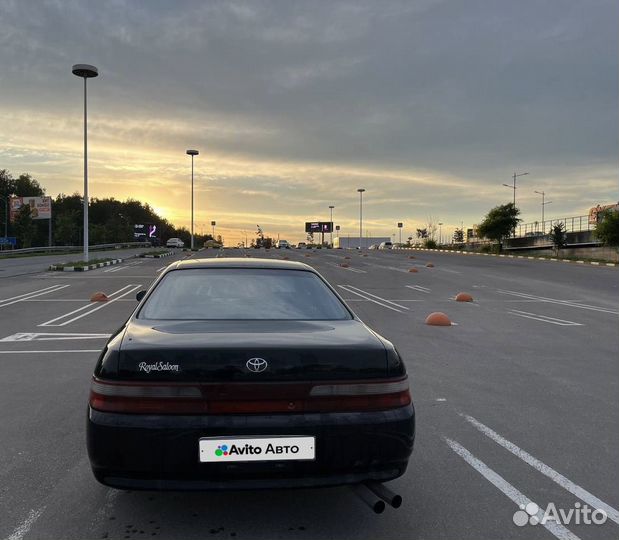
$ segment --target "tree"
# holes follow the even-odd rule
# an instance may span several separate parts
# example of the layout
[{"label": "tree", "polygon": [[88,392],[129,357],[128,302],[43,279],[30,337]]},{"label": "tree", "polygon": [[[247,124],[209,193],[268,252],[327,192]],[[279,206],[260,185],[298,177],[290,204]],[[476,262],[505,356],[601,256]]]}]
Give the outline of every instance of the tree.
[{"label": "tree", "polygon": [[520,210],[515,207],[513,203],[496,206],[490,210],[478,227],[478,235],[489,239],[498,242],[498,250],[501,250],[503,240],[509,236],[515,228],[520,220],[518,217]]},{"label": "tree", "polygon": [[559,222],[554,225],[551,230],[549,237],[553,245],[556,254],[558,255],[559,250],[566,246],[567,238],[565,225],[563,222]]},{"label": "tree", "polygon": [[18,197],[39,197],[45,195],[45,190],[41,186],[38,181],[29,174],[24,173],[14,180],[14,195]]},{"label": "tree", "polygon": [[425,239],[428,238],[428,232],[427,228],[419,229],[419,227],[416,231],[417,238],[421,239]]},{"label": "tree", "polygon": [[619,211],[613,210],[606,210],[599,216],[594,233],[596,237],[606,245],[611,246],[619,246]]},{"label": "tree", "polygon": [[463,243],[464,241],[464,233],[463,229],[459,228],[461,229],[455,229],[453,236],[453,239],[454,243]]},{"label": "tree", "polygon": [[25,204],[20,207],[14,220],[14,230],[22,248],[26,248],[31,247],[33,238],[36,232],[36,228],[31,217],[31,209],[29,205]]}]

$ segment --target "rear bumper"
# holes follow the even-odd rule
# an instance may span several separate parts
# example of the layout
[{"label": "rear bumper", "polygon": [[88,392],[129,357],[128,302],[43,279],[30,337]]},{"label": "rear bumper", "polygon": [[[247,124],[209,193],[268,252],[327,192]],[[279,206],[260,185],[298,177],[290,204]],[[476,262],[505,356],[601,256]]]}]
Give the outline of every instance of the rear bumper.
[{"label": "rear bumper", "polygon": [[[414,410],[412,406],[381,412],[268,415],[213,415],[197,416],[131,415],[100,412],[89,408],[87,431],[88,452],[95,477],[101,482],[112,487],[139,489],[203,490],[318,487],[360,483],[368,480],[388,481],[404,474],[413,448],[415,429]],[[316,436],[316,459],[312,461],[280,461],[240,463],[203,463],[199,461],[198,442],[201,437],[253,436],[279,436],[310,435]]]}]

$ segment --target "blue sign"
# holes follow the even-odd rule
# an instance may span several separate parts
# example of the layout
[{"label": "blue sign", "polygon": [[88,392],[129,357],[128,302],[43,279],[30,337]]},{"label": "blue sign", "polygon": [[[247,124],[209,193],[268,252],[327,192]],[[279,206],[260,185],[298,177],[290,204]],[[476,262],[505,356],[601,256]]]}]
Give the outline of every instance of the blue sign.
[{"label": "blue sign", "polygon": [[17,243],[16,237],[0,237],[0,245],[10,245],[8,244],[15,246]]}]

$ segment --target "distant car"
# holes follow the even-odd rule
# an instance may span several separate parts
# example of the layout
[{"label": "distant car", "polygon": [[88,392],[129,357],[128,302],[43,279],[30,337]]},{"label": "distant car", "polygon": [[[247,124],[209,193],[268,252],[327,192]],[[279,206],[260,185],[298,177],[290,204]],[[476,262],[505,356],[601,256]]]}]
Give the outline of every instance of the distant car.
[{"label": "distant car", "polygon": [[373,250],[377,249],[378,247],[378,245],[377,244],[374,244],[370,245],[368,249]]},{"label": "distant car", "polygon": [[170,238],[166,243],[166,247],[179,248],[183,248],[184,246],[184,242],[179,238]]},{"label": "distant car", "polygon": [[302,249],[306,248],[306,243],[304,242],[299,242],[296,247],[298,248],[296,249]]},{"label": "distant car", "polygon": [[279,240],[277,243],[277,248],[280,249],[290,249],[290,245],[288,241],[286,240]]},{"label": "distant car", "polygon": [[222,247],[222,244],[214,240],[208,240],[204,242],[204,248],[208,249],[209,248],[218,249]]},{"label": "distant car", "polygon": [[393,246],[392,242],[388,241],[384,242],[381,242],[379,246],[378,247],[379,250],[388,250],[393,248]]},{"label": "distant car", "polygon": [[373,331],[354,315],[332,287],[309,265],[286,261],[215,258],[179,261],[167,267],[149,290],[137,293],[139,305],[125,324],[107,341],[93,372],[87,418],[87,449],[94,476],[101,483],[121,489],[211,490],[290,487],[315,487],[388,481],[404,474],[413,448],[416,422],[405,365],[393,344]]}]

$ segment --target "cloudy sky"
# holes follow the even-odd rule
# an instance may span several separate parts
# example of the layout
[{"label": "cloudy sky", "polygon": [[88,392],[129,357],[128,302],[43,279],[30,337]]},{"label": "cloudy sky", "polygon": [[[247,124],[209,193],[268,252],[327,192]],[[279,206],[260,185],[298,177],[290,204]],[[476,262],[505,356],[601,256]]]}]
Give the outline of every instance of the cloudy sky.
[{"label": "cloudy sky", "polygon": [[364,227],[373,235],[394,234],[398,220],[405,222],[405,236],[430,219],[444,222],[443,233],[478,222],[492,206],[511,201],[512,191],[500,184],[510,183],[513,171],[530,173],[520,179],[516,197],[525,223],[539,219],[541,201],[535,190],[547,192],[547,217],[581,215],[592,205],[618,201],[618,2],[593,0],[481,1],[476,0],[344,1],[61,1],[0,0],[0,168],[33,174],[52,195],[82,190],[82,84],[70,71],[74,62],[97,65],[101,76],[89,82],[89,130],[90,194],[95,197],[140,198],[176,224],[189,225],[190,161],[184,150],[196,147],[196,230],[215,219],[228,242],[238,241],[260,224],[267,233],[294,241],[303,239],[303,222],[328,218],[331,203],[343,233],[358,234],[358,187],[364,187]]}]

